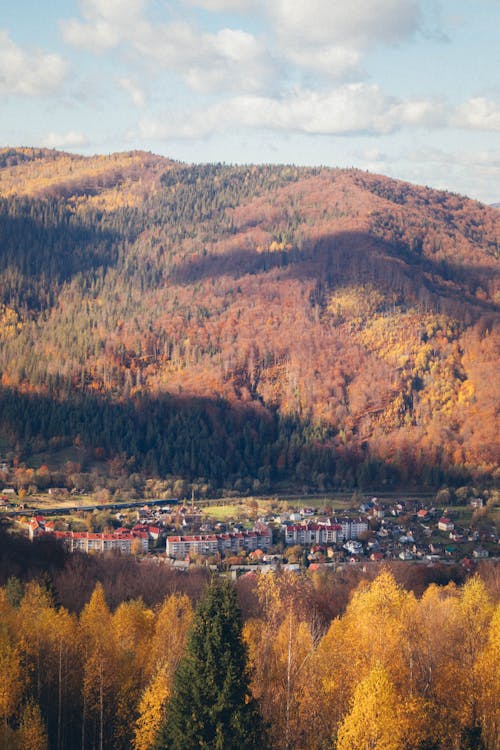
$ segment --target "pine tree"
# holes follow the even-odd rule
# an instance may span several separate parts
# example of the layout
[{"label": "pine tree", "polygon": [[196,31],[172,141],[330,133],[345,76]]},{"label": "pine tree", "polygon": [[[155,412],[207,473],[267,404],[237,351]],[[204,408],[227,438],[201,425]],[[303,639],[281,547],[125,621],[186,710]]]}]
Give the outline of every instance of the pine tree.
[{"label": "pine tree", "polygon": [[242,639],[242,624],[234,590],[230,583],[212,582],[196,611],[185,655],[181,661],[174,680],[172,696],[167,707],[165,723],[159,733],[156,745],[157,750],[252,750],[265,747],[263,727],[255,700],[250,696],[246,649]]}]

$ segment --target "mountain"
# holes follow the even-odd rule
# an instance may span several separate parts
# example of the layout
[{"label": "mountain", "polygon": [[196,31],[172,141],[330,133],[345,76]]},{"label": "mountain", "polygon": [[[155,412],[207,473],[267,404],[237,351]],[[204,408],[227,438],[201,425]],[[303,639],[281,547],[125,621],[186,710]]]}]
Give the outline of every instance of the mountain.
[{"label": "mountain", "polygon": [[489,477],[498,473],[498,369],[500,216],[497,210],[463,197],[356,170],[275,166],[186,165],[141,151],[88,158],[44,149],[0,150],[0,451],[28,462],[33,454],[77,445],[111,464],[121,475],[177,475],[210,487],[228,487],[243,491],[272,488],[283,482],[310,487],[392,485],[410,482],[431,485]]}]

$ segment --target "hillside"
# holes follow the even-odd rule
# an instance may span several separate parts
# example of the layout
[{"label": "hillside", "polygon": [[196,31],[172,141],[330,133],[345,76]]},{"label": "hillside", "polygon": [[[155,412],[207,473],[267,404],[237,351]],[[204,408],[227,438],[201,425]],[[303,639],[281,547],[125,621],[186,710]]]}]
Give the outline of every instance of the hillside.
[{"label": "hillside", "polygon": [[5,149],[0,152],[0,454],[16,455],[28,464],[31,455],[76,444],[110,463],[110,469],[123,475],[176,475],[213,487],[262,490],[287,482],[309,487],[391,485],[413,481],[430,485],[498,475],[498,370],[500,213],[494,209],[455,194],[420,187],[355,170],[269,166],[187,165],[142,152],[88,158],[41,149]]}]

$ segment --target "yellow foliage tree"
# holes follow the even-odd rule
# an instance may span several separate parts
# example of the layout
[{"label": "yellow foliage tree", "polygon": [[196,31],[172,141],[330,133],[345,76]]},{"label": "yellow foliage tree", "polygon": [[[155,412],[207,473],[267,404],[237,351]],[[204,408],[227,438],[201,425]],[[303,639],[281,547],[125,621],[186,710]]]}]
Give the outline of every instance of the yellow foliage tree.
[{"label": "yellow foliage tree", "polygon": [[112,624],[116,649],[116,662],[115,666],[117,689],[115,709],[115,727],[114,739],[117,746],[129,746],[137,708],[137,699],[143,689],[145,676],[145,670],[151,638],[153,632],[154,616],[153,612],[144,605],[142,599],[121,603],[112,617]]},{"label": "yellow foliage tree", "polygon": [[179,594],[173,594],[165,600],[157,616],[152,638],[148,642],[148,657],[145,669],[150,679],[142,695],[138,710],[139,715],[135,725],[135,731],[133,743],[134,750],[149,750],[153,745],[157,733],[163,722],[166,703],[168,699],[174,675],[185,648],[187,635],[193,618],[193,610],[189,597]]},{"label": "yellow foliage tree", "polygon": [[460,592],[459,600],[460,626],[459,638],[461,661],[461,694],[457,694],[458,701],[461,705],[460,724],[465,728],[474,729],[478,724],[478,712],[477,699],[479,687],[483,679],[478,674],[474,667],[487,642],[489,627],[494,610],[493,605],[483,582],[479,576],[475,576],[464,584]]},{"label": "yellow foliage tree", "polygon": [[48,740],[47,733],[38,704],[33,701],[29,701],[24,708],[22,714],[19,728],[16,739],[16,746],[17,750],[47,750],[48,746]]},{"label": "yellow foliage tree", "polygon": [[252,691],[260,703],[263,716],[269,725],[272,745],[279,750],[302,747],[301,743],[306,733],[304,727],[309,718],[300,709],[301,697],[309,680],[309,667],[314,651],[314,644],[309,623],[299,617],[294,610],[294,582],[286,576],[278,580],[275,576],[261,575],[258,582],[258,595],[265,618],[251,620],[244,625],[243,636],[248,646],[249,662],[253,676]]},{"label": "yellow foliage tree", "polygon": [[386,671],[382,666],[378,665],[373,668],[365,679],[360,682],[355,690],[351,709],[340,726],[335,750],[403,750],[404,734],[403,724],[400,713],[400,699]]},{"label": "yellow foliage tree", "polygon": [[82,612],[80,619],[80,635],[84,650],[83,697],[83,718],[84,732],[89,728],[94,736],[98,737],[98,750],[103,750],[112,735],[115,715],[117,685],[116,674],[116,652],[111,614],[107,606],[102,585],[98,583],[89,601]]},{"label": "yellow foliage tree", "polygon": [[133,744],[134,750],[150,750],[153,746],[158,732],[163,723],[165,716],[165,706],[170,695],[171,679],[167,665],[164,665],[159,668],[157,673],[152,680],[144,692],[139,705],[139,717],[136,722],[135,733]]},{"label": "yellow foliage tree", "polygon": [[192,604],[188,596],[183,594],[173,594],[166,598],[157,616],[153,634],[149,644],[146,674],[151,678],[162,664],[169,663],[169,674],[173,676],[184,650],[188,631],[191,625],[193,614]]},{"label": "yellow foliage tree", "polygon": [[480,654],[475,665],[475,674],[478,700],[477,713],[482,732],[482,739],[486,750],[497,750],[500,746],[500,604],[497,606],[490,625],[487,645]]},{"label": "yellow foliage tree", "polygon": [[414,597],[397,584],[392,573],[388,570],[383,570],[371,584],[361,585],[355,592],[343,618],[343,627],[346,633],[348,649],[352,655],[350,662],[351,675],[353,685],[359,675],[365,675],[376,664],[382,664],[395,684],[405,691],[410,679],[409,665],[402,657],[404,653],[406,640],[406,611],[414,609]]},{"label": "yellow foliage tree", "polygon": [[[20,661],[20,656],[18,650],[9,637],[4,628],[0,627],[0,719],[3,725],[3,737],[5,741],[9,734],[9,730],[8,726],[9,720],[17,714],[23,693],[23,678]],[[6,741],[4,746],[7,748]]]},{"label": "yellow foliage tree", "polygon": [[43,665],[46,640],[48,635],[49,614],[53,611],[53,604],[49,594],[46,589],[36,582],[32,581],[26,585],[25,592],[18,613],[18,637],[19,647],[22,653],[25,672],[31,683],[33,693],[39,703],[45,677]]}]

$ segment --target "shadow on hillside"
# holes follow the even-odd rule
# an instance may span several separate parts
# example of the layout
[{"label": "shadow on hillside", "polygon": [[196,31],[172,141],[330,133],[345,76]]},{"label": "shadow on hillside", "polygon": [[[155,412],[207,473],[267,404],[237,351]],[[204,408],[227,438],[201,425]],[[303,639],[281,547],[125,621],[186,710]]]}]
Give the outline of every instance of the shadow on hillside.
[{"label": "shadow on hillside", "polygon": [[108,267],[116,263],[120,233],[99,227],[98,220],[85,219],[70,211],[64,202],[56,200],[43,201],[24,198],[0,200],[0,277],[2,284],[2,301],[19,307],[41,309],[52,301],[57,293],[57,285],[69,280],[78,274],[91,272]]},{"label": "shadow on hillside", "polygon": [[226,276],[237,279],[247,275],[270,274],[281,279],[315,280],[315,290],[312,301],[320,305],[325,291],[348,284],[373,284],[386,291],[400,293],[404,299],[423,307],[457,315],[468,313],[472,318],[499,310],[492,302],[476,299],[475,292],[483,280],[498,275],[498,269],[492,265],[475,268],[463,264],[432,260],[406,245],[389,243],[364,232],[339,232],[304,244],[302,248],[272,252],[268,250],[261,252],[246,248],[237,249],[224,254],[210,254],[192,259],[172,269],[171,281],[178,284],[189,284]]},{"label": "shadow on hillside", "polygon": [[142,394],[119,402],[93,392],[73,393],[64,397],[22,393],[12,388],[0,388],[0,431],[4,436],[4,452],[7,445],[15,446],[21,460],[29,460],[30,455],[41,450],[58,450],[66,446],[76,445],[87,450],[90,462],[120,457],[120,477],[138,472],[148,476],[172,476],[210,483],[213,488],[238,488],[238,481],[245,480],[239,489],[250,490],[257,478],[260,487],[269,489],[277,482],[287,482],[298,486],[321,489],[326,476],[331,487],[397,486],[401,480],[438,485],[448,478],[438,465],[420,450],[418,462],[398,467],[392,460],[385,464],[374,452],[371,456],[369,446],[354,439],[348,444],[337,444],[332,430],[295,415],[280,416],[274,407],[265,408],[260,401],[245,402],[166,394],[156,397]]}]

